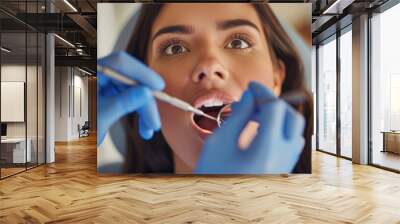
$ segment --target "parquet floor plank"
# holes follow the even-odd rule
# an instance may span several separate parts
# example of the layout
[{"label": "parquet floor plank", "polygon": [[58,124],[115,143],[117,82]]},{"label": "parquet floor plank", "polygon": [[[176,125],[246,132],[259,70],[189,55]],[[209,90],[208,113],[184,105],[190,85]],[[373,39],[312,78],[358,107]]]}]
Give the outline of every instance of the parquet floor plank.
[{"label": "parquet floor plank", "polygon": [[313,152],[313,175],[267,176],[243,176],[239,175],[229,176],[141,176],[97,175],[96,140],[93,136],[80,140],[56,145],[56,163],[42,166],[0,181],[0,223],[166,223],[375,223],[393,223],[400,224],[400,175],[373,167],[353,164],[349,161],[318,152]]}]

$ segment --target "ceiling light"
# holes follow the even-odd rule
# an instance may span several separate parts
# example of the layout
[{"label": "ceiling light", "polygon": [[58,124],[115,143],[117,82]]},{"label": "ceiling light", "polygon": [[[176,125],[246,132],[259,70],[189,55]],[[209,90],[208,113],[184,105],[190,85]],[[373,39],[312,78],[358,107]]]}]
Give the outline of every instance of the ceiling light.
[{"label": "ceiling light", "polygon": [[73,48],[75,48],[75,45],[74,45],[65,39],[60,36],[56,34],[53,35],[65,43]]},{"label": "ceiling light", "polygon": [[326,15],[327,14],[342,14],[344,9],[346,8],[354,2],[356,0],[337,0],[331,4],[327,9],[326,8],[322,14]]},{"label": "ceiling light", "polygon": [[79,70],[84,73],[90,76],[93,75],[91,73],[78,67],[78,71]]},{"label": "ceiling light", "polygon": [[78,12],[78,10],[69,2],[67,1],[69,0],[64,0],[64,1],[74,12]]},{"label": "ceiling light", "polygon": [[4,47],[1,47],[1,51],[3,51],[7,53],[10,53],[12,51]]},{"label": "ceiling light", "polygon": [[340,1],[341,0],[337,0],[326,9],[324,11],[322,14],[327,14],[331,12],[331,10],[335,8]]}]

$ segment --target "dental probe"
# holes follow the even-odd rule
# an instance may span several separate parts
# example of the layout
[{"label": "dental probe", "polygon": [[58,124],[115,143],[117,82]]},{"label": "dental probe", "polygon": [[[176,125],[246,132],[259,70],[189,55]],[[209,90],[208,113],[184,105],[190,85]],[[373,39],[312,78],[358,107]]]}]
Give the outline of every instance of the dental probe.
[{"label": "dental probe", "polygon": [[[160,91],[152,91],[152,95],[159,100],[169,104],[185,111],[191,112],[201,116],[203,116],[212,120],[218,121],[217,119],[213,117],[194,107],[188,103],[180,99],[171,96],[164,92]],[[125,84],[130,85],[132,86],[137,85],[137,81],[134,80],[122,75],[114,70],[103,66],[97,65],[97,71],[111,78],[119,81]]]}]

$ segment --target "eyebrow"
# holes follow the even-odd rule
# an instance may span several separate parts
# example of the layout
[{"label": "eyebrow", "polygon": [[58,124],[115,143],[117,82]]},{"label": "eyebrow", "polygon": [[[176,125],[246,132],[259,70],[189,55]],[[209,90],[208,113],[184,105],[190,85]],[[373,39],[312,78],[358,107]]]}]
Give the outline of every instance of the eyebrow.
[{"label": "eyebrow", "polygon": [[156,32],[152,39],[152,41],[157,37],[163,34],[172,33],[185,34],[189,34],[193,33],[194,30],[192,26],[182,25],[172,25],[174,26],[169,26],[162,28]]},{"label": "eyebrow", "polygon": [[[194,28],[192,26],[184,25],[174,25],[170,26],[164,27],[157,31],[154,36],[153,35],[152,42],[157,37],[161,35],[170,33],[183,34],[191,34],[194,32]],[[251,21],[244,19],[231,19],[233,20],[228,20],[220,22],[218,22],[217,27],[218,30],[225,30],[234,28],[240,26],[249,26],[255,29],[259,32],[260,32],[259,28],[253,23]]]},{"label": "eyebrow", "polygon": [[244,19],[234,19],[232,20],[228,20],[220,22],[217,25],[217,29],[222,30],[224,30],[234,28],[240,26],[249,26],[255,29],[259,32],[260,32],[259,28],[252,22],[248,20]]}]

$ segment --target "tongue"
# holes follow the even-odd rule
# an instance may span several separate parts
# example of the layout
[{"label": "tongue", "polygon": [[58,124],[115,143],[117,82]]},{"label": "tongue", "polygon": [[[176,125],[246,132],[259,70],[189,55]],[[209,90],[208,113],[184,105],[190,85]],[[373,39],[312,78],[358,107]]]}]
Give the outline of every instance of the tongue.
[{"label": "tongue", "polygon": [[201,127],[201,128],[212,132],[214,129],[218,127],[217,122],[209,119],[207,118],[200,118],[200,120],[198,122],[199,127]]},{"label": "tongue", "polygon": [[[218,125],[216,121],[205,117],[201,116],[196,123],[197,123],[200,128],[207,130],[212,132],[214,129],[218,127]],[[209,111],[211,112],[207,112],[207,114],[213,117],[217,117],[218,113],[218,111]]]}]

